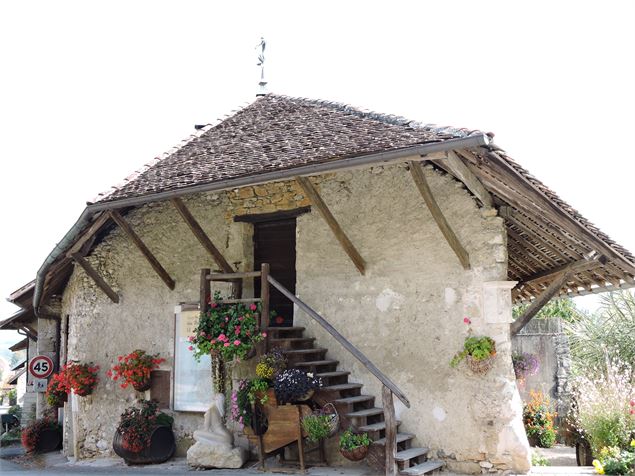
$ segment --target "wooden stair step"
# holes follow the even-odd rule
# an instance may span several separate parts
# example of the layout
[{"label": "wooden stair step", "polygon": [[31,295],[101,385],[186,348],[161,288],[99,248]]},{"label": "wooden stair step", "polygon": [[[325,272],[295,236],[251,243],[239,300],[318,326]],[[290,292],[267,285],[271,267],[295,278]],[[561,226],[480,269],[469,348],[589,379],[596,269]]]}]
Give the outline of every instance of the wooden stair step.
[{"label": "wooden stair step", "polygon": [[334,371],[330,372],[326,372],[316,373],[316,377],[324,378],[337,377],[342,376],[346,376],[350,375],[350,371]]},{"label": "wooden stair step", "polygon": [[369,409],[365,409],[348,413],[346,415],[347,417],[352,418],[358,418],[379,415],[383,415],[384,411],[382,408],[371,408]]},{"label": "wooden stair step", "polygon": [[395,461],[407,461],[413,458],[417,457],[422,456],[428,453],[429,449],[422,447],[420,448],[411,448],[397,452],[395,456]]},{"label": "wooden stair step", "polygon": [[304,331],[306,327],[296,326],[291,326],[287,327],[281,326],[279,327],[268,327],[265,329],[269,332],[292,331]]},{"label": "wooden stair step", "polygon": [[[385,422],[381,422],[375,423],[358,427],[357,430],[359,432],[374,432],[378,431],[385,430]],[[399,421],[395,421],[395,425],[398,426],[402,423]]]},{"label": "wooden stair step", "polygon": [[325,353],[329,350],[325,348],[311,348],[309,349],[285,349],[281,351],[285,354],[302,354],[321,353]]},{"label": "wooden stair step", "polygon": [[315,366],[316,367],[320,366],[333,365],[338,365],[340,361],[334,360],[325,359],[325,360],[308,361],[302,362],[296,362],[291,364],[291,367],[311,367]]},{"label": "wooden stair step", "polygon": [[275,347],[275,344],[292,343],[311,343],[315,341],[315,337],[307,337],[309,338],[301,337],[292,337],[288,338],[284,337],[278,338],[273,338],[269,340],[271,347]]},{"label": "wooden stair step", "polygon": [[445,464],[441,461],[429,460],[425,462],[408,468],[400,471],[400,474],[404,475],[413,476],[420,476],[424,474],[435,470],[440,468]]},{"label": "wooden stair step", "polygon": [[349,383],[345,384],[339,384],[320,388],[322,389],[320,390],[333,391],[339,391],[354,390],[359,389],[363,387],[363,384],[355,383]]},{"label": "wooden stair step", "polygon": [[[397,433],[396,438],[397,444],[413,439],[416,435],[409,433]],[[374,441],[373,444],[381,445],[385,445],[386,441],[386,438],[381,438],[379,439]]]},{"label": "wooden stair step", "polygon": [[357,396],[338,399],[335,400],[335,403],[340,404],[352,404],[365,402],[370,401],[375,399],[375,397],[371,395],[361,395]]}]

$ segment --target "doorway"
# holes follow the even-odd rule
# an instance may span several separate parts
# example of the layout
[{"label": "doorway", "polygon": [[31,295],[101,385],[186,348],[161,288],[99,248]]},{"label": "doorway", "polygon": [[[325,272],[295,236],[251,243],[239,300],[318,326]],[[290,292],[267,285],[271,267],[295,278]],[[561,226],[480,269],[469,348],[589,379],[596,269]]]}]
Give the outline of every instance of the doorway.
[{"label": "doorway", "polygon": [[[294,295],[296,288],[296,219],[295,217],[276,220],[257,222],[253,224],[254,228],[254,270],[260,270],[262,263],[270,263],[270,274]],[[281,294],[278,290],[270,286],[270,310],[275,311],[276,316],[271,318],[270,322],[271,326],[293,326],[293,303]],[[260,298],[260,278],[255,278],[255,296]]]}]

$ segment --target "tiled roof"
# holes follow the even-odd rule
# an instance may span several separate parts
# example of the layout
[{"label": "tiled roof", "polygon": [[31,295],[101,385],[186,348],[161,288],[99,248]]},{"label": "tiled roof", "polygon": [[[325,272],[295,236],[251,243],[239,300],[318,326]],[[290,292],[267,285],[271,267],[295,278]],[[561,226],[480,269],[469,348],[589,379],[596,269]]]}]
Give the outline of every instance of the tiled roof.
[{"label": "tiled roof", "polygon": [[412,146],[470,135],[467,129],[441,128],[431,125],[423,125],[401,117],[363,111],[338,103],[273,95],[268,95],[260,98],[220,123],[206,128],[163,157],[159,157],[126,179],[123,184],[97,197],[97,201],[110,201],[133,197],[285,169]]}]

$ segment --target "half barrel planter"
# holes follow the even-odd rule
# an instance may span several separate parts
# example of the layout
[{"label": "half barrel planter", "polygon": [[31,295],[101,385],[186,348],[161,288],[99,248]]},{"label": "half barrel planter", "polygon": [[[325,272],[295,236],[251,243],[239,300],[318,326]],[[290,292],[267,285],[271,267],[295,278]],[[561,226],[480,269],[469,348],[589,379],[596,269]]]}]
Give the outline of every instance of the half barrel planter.
[{"label": "half barrel planter", "polygon": [[150,441],[150,445],[140,452],[133,452],[124,448],[123,443],[123,435],[118,429],[115,433],[113,440],[113,451],[124,460],[127,465],[135,464],[157,464],[162,463],[170,459],[175,453],[176,447],[174,434],[170,426],[161,425],[155,427],[152,431]]}]

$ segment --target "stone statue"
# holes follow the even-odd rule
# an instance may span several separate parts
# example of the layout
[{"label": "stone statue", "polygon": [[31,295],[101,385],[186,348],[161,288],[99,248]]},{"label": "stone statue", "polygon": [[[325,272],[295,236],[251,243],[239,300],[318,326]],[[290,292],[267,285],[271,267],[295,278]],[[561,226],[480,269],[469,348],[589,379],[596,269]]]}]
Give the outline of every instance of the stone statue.
[{"label": "stone statue", "polygon": [[187,459],[188,465],[201,468],[240,468],[246,460],[246,451],[242,448],[233,446],[233,436],[224,426],[222,418],[224,397],[222,393],[215,393],[212,404],[205,414],[203,428],[195,431],[193,435],[196,443],[187,450]]}]

